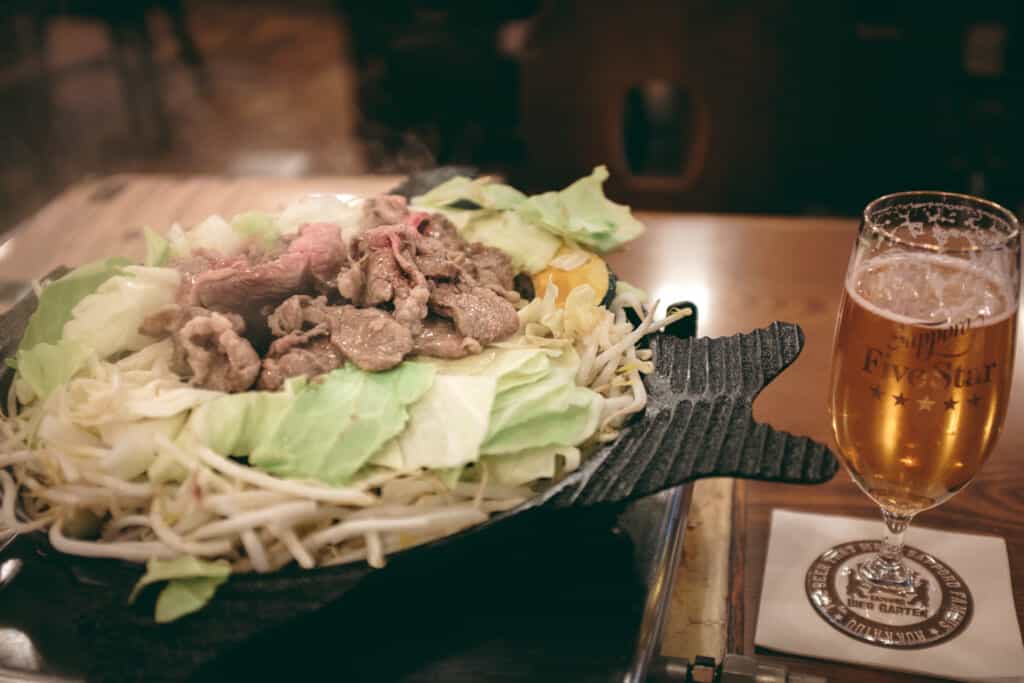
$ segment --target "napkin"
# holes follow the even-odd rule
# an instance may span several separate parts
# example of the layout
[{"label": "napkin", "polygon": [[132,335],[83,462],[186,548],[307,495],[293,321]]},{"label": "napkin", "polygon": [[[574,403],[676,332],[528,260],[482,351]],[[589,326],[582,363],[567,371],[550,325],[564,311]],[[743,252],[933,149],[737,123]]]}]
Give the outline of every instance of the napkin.
[{"label": "napkin", "polygon": [[[854,541],[880,539],[884,529],[881,521],[773,510],[767,560],[755,638],[755,645],[786,653],[966,681],[1024,681],[1024,651],[1012,593],[1008,556],[1004,538],[956,533],[912,526],[905,536],[905,543],[934,557],[963,578],[973,599],[973,611],[964,625],[945,640],[924,647],[893,649],[856,640],[828,623],[813,606],[808,595],[808,570],[826,550]],[[932,594],[932,605],[938,604]]]}]

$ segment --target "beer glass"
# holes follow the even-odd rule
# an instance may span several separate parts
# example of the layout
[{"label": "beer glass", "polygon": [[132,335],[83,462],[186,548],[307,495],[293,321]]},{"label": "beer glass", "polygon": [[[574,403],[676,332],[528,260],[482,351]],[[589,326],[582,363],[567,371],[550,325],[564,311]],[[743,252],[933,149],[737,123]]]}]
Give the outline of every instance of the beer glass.
[{"label": "beer glass", "polygon": [[942,503],[970,483],[991,453],[1004,423],[1012,378],[1020,273],[1020,237],[1018,220],[1009,210],[986,200],[951,193],[913,192],[884,196],[867,205],[849,264],[835,335],[829,413],[840,456],[855,483],[880,506],[886,529],[878,554],[858,564],[854,579],[888,591],[914,591],[916,577],[903,558],[903,535],[915,514]]}]

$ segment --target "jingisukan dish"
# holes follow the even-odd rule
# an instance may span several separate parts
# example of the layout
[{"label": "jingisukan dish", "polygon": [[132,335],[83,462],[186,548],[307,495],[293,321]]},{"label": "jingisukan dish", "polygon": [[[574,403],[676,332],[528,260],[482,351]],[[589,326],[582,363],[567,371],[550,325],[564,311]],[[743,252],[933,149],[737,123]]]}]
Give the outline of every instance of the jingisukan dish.
[{"label": "jingisukan dish", "polygon": [[575,468],[601,443],[614,439],[627,418],[643,410],[647,397],[640,377],[651,370],[650,356],[636,343],[687,313],[684,309],[657,322],[643,292],[613,277],[600,255],[643,233],[627,207],[608,201],[601,188],[608,173],[601,167],[560,192],[528,196],[488,179],[455,178],[416,198],[309,196],[276,213],[248,212],[229,219],[213,216],[186,230],[175,224],[164,236],[147,229],[144,265],[117,258],[85,265],[38,287],[39,302],[11,365],[16,372],[0,427],[0,527],[10,533],[43,532],[59,552],[144,563],[147,569],[137,588],[166,581],[156,604],[156,621],[170,621],[202,607],[232,572],[272,572],[294,562],[305,568],[360,561],[382,567],[387,554],[459,531],[520,504]]}]

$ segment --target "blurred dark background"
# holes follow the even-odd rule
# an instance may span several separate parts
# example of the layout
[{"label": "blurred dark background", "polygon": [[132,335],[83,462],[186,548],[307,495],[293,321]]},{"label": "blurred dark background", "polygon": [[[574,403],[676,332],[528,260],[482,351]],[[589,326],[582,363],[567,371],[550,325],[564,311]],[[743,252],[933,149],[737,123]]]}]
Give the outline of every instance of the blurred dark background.
[{"label": "blurred dark background", "polygon": [[1019,211],[1024,207],[1024,177],[1014,163],[1022,153],[1022,46],[1016,2],[929,3],[705,0],[607,2],[512,0],[507,2],[355,0],[0,0],[0,230],[13,227],[71,182],[116,171],[288,176],[404,172],[443,163],[467,163],[504,174],[527,190],[559,186],[605,162],[613,173],[612,195],[637,207],[703,211],[854,215],[871,197],[894,190],[934,188],[986,195]]}]

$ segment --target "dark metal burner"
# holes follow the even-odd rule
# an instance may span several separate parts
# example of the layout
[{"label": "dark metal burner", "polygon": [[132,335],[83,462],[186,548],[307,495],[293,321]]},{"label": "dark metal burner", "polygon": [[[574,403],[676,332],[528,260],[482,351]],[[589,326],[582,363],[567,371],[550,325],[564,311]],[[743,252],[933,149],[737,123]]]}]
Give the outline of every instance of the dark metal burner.
[{"label": "dark metal burner", "polygon": [[[357,680],[371,670],[376,680],[397,679],[413,642],[437,649],[434,631],[451,627],[452,613],[491,600],[521,602],[546,601],[544,590],[519,588],[518,583],[540,586],[548,581],[561,599],[577,590],[580,622],[558,627],[576,629],[584,639],[587,628],[622,629],[625,640],[635,636],[643,592],[628,558],[608,532],[629,502],[703,477],[728,476],[787,483],[816,484],[831,480],[839,465],[824,445],[754,422],[751,405],[760,391],[799,356],[805,339],[798,325],[779,322],[747,334],[718,339],[694,338],[694,322],[686,319],[647,340],[653,352],[654,372],[644,379],[650,397],[644,414],[625,428],[621,436],[589,457],[582,467],[524,504],[461,533],[390,555],[387,568],[373,571],[363,563],[310,570],[290,567],[270,575],[233,575],[204,610],[171,624],[157,625],[151,619],[156,590],[147,590],[137,605],[128,608],[126,598],[141,569],[121,562],[65,556],[50,549],[42,533],[18,540],[8,551],[26,558],[16,599],[32,602],[16,613],[40,615],[12,625],[40,635],[37,644],[57,671],[85,672],[89,680],[143,681],[182,680],[198,674],[201,679],[233,680],[246,667],[254,675],[275,670],[305,678],[302,661],[315,649],[324,663],[334,656],[343,679]],[[0,319],[0,352],[11,356],[36,301],[31,295]],[[393,658],[379,657],[369,669],[358,669],[359,654],[378,639],[388,640],[412,622],[416,627]],[[608,671],[629,662],[605,661],[596,653],[594,679],[573,664],[574,680],[606,680]],[[539,678],[520,657],[506,680]],[[532,618],[504,623],[522,629],[545,629]],[[630,599],[606,598],[605,586],[612,586]],[[61,644],[66,638],[78,641],[72,655]],[[453,672],[434,671],[448,681]],[[8,588],[4,600],[16,597]]]}]

